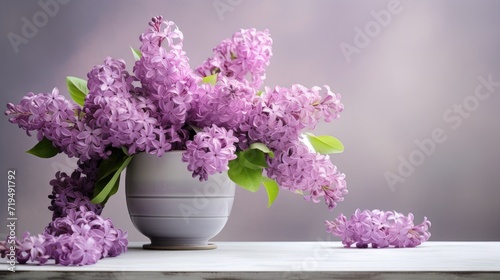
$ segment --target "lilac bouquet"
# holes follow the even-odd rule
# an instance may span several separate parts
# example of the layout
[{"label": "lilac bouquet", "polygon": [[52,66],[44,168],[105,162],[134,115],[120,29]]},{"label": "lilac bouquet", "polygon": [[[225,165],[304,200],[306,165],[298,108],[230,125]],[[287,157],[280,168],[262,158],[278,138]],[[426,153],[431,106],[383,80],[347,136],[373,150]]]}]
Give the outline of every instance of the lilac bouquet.
[{"label": "lilac bouquet", "polygon": [[[86,81],[72,76],[67,78],[68,91],[74,102],[68,100],[55,89],[51,93],[27,94],[18,105],[8,104],[6,114],[11,122],[30,133],[35,131],[39,143],[27,152],[47,159],[60,153],[78,159],[78,167],[72,174],[58,173],[51,183],[54,192],[50,195],[53,220],[43,234],[15,240],[18,262],[34,261],[44,264],[49,258],[62,265],[82,265],[95,263],[99,258],[117,255],[126,250],[126,234],[114,228],[111,222],[99,216],[106,202],[118,189],[120,175],[135,154],[143,152],[160,156],[172,150],[183,150],[182,160],[195,177],[204,180],[216,173],[227,172],[230,179],[242,187],[253,192],[264,186],[269,196],[268,206],[274,202],[280,188],[301,194],[307,199],[317,203],[323,198],[329,209],[333,209],[347,192],[345,178],[332,163],[328,154],[343,152],[343,144],[332,136],[316,136],[304,130],[312,130],[321,119],[328,122],[339,117],[344,107],[338,94],[334,94],[328,86],[308,88],[298,84],[288,87],[262,87],[272,53],[272,40],[267,30],[242,29],[215,47],[213,56],[194,69],[190,67],[188,58],[183,49],[183,34],[173,22],[166,21],[160,16],[152,19],[147,30],[140,37],[140,49],[131,49],[136,60],[132,73],[127,72],[125,61],[108,57],[88,73]],[[7,245],[15,243],[8,240],[0,245],[0,252],[4,258]]]}]

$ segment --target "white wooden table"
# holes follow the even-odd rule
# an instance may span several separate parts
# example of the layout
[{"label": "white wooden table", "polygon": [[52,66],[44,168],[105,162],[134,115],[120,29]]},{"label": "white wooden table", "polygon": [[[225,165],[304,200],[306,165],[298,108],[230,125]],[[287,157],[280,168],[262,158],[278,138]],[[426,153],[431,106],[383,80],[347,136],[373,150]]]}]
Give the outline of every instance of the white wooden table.
[{"label": "white wooden table", "polygon": [[218,248],[214,250],[196,251],[159,251],[143,250],[140,243],[131,243],[128,252],[115,258],[102,259],[95,265],[76,267],[67,267],[55,265],[16,265],[16,272],[8,272],[5,259],[1,259],[0,279],[159,279],[375,279],[500,279],[500,242],[428,242],[415,248],[358,249],[342,247],[341,242],[217,242]]}]

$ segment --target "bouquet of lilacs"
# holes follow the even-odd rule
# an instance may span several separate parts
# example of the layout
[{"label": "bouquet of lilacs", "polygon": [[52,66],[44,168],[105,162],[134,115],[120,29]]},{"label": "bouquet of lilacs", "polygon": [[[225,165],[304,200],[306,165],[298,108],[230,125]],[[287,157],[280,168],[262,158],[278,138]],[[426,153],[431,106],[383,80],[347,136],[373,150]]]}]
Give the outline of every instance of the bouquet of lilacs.
[{"label": "bouquet of lilacs", "polygon": [[[50,209],[53,213],[53,220],[42,234],[15,240],[18,262],[34,261],[43,264],[50,258],[63,265],[82,265],[96,263],[100,258],[117,255],[126,250],[126,233],[114,228],[110,220],[101,218],[100,214],[109,197],[117,192],[120,175],[135,154],[143,152],[160,156],[172,150],[183,150],[182,160],[195,177],[204,180],[216,173],[227,172],[230,180],[253,193],[264,185],[269,197],[268,205],[272,204],[280,189],[295,192],[316,203],[323,199],[331,211],[347,192],[345,178],[331,162],[328,154],[342,152],[343,144],[332,136],[316,136],[304,130],[312,130],[321,119],[328,122],[338,118],[343,109],[339,94],[333,94],[328,86],[308,88],[298,84],[288,87],[262,87],[272,53],[272,40],[267,30],[243,29],[214,47],[214,55],[192,70],[188,58],[183,49],[183,34],[173,22],[166,21],[160,16],[152,19],[146,32],[140,36],[141,45],[139,49],[131,49],[136,60],[132,73],[128,72],[124,61],[107,57],[102,65],[95,66],[87,75],[87,80],[71,77],[67,78],[68,90],[74,102],[68,100],[55,89],[51,93],[27,94],[18,105],[8,104],[6,114],[11,122],[30,133],[36,132],[39,143],[27,152],[46,159],[61,153],[78,159],[78,167],[71,175],[58,172],[50,183],[53,187]],[[0,244],[0,252],[4,258],[12,239]]]}]

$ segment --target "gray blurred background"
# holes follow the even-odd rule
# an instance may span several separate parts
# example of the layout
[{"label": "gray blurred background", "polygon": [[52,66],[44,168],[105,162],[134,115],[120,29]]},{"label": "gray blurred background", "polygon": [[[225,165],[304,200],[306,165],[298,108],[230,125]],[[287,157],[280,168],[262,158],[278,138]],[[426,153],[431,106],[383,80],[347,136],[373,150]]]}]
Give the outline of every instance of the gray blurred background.
[{"label": "gray blurred background", "polygon": [[[333,134],[345,143],[345,153],[332,156],[332,160],[347,177],[349,195],[330,213],[324,205],[305,201],[298,195],[282,191],[272,208],[266,208],[267,198],[264,189],[254,194],[238,188],[234,207],[227,226],[215,239],[221,241],[301,241],[327,240],[323,220],[335,218],[339,213],[350,215],[356,208],[394,210],[405,213],[413,212],[418,223],[426,216],[432,221],[432,240],[500,240],[500,124],[500,85],[481,86],[478,77],[500,82],[500,1],[389,1],[260,1],[238,0],[181,1],[40,1],[40,3],[57,3],[58,10],[48,15],[38,1],[1,0],[0,5],[1,107],[10,102],[17,103],[28,92],[49,92],[56,86],[67,96],[65,75],[84,77],[87,72],[107,56],[125,59],[130,70],[134,62],[128,46],[139,47],[138,39],[152,16],[160,14],[176,23],[185,35],[184,47],[193,68],[211,55],[214,46],[240,28],[269,29],[274,41],[272,58],[265,85],[272,86],[300,83],[308,87],[327,84],[342,95],[345,110],[338,121],[318,126],[315,134]],[[48,195],[51,191],[49,183],[57,170],[69,172],[74,168],[74,162],[61,156],[48,160],[38,159],[23,152],[37,143],[35,137],[29,137],[4,117],[0,118],[1,132],[1,166],[3,182],[0,199],[0,224],[6,223],[7,169],[17,170],[17,232],[40,233],[51,218]],[[146,241],[135,229],[128,218],[122,181],[121,188],[108,204],[103,215],[112,219],[116,226],[129,232],[130,241]],[[24,19],[39,25],[35,34],[23,33]],[[441,131],[440,143],[429,144],[434,130]],[[427,142],[428,155],[420,151],[416,141]],[[387,175],[400,176],[397,183],[388,183]],[[24,37],[23,42],[12,43],[13,34]],[[413,172],[406,167],[398,169],[407,160],[413,167]],[[6,226],[0,226],[1,235],[6,236]],[[481,99],[473,96],[478,86]]]}]

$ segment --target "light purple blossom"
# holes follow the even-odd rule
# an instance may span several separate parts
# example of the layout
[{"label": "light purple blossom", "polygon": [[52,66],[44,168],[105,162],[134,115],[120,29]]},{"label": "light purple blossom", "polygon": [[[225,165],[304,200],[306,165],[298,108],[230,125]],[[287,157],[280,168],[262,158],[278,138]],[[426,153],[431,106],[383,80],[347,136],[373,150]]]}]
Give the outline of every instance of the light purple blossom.
[{"label": "light purple blossom", "polygon": [[[258,89],[266,78],[265,69],[269,64],[272,53],[272,40],[268,30],[260,31],[253,28],[249,29],[242,29],[234,34],[231,39],[223,40],[219,45],[214,48],[214,57],[208,59],[195,70],[202,77],[211,75],[217,73],[221,73],[221,75],[247,83],[254,88]],[[247,76],[250,76],[250,80],[247,80]]]},{"label": "light purple blossom", "polygon": [[230,79],[219,75],[218,80],[215,86],[206,84],[201,87],[195,95],[196,101],[191,112],[191,117],[197,127],[204,127],[214,125],[235,131],[240,131],[240,125],[248,123],[249,112],[254,109],[253,102],[257,95],[257,91],[244,83],[234,79]]},{"label": "light purple blossom", "polygon": [[213,125],[211,127],[207,127],[195,135],[193,140],[188,140],[186,146],[187,148],[182,157],[182,161],[187,162],[188,164],[188,170],[193,172],[193,177],[199,177],[200,181],[208,179],[208,175],[212,175],[216,173],[220,173],[228,170],[228,165],[229,161],[235,159],[236,146],[234,144],[238,142],[238,138],[234,137],[231,130],[228,131],[224,128]]},{"label": "light purple blossom", "polygon": [[[49,208],[53,213],[53,218],[42,234],[32,236],[26,232],[21,239],[16,240],[16,258],[19,263],[25,263],[29,261],[43,264],[52,258],[56,264],[67,265],[84,265],[96,263],[100,258],[116,256],[127,250],[127,234],[114,227],[111,220],[102,218],[99,214],[103,210],[103,205],[90,203],[90,198],[93,194],[95,182],[98,170],[96,161],[92,160],[84,162],[79,162],[79,167],[69,176],[63,172],[58,172],[55,179],[50,182],[53,187],[51,197],[51,204]],[[10,249],[6,242],[0,242],[0,255],[4,256]]]},{"label": "light purple blossom", "polygon": [[343,195],[347,194],[345,179],[345,174],[338,172],[336,167],[331,162],[328,155],[321,155],[317,153],[309,151],[308,147],[299,142],[287,144],[284,150],[275,152],[275,158],[268,158],[268,164],[267,173],[268,177],[275,180],[282,188],[295,192],[305,193],[303,198],[318,203],[322,196],[330,211],[335,207],[337,202],[344,200]]},{"label": "light purple blossom", "polygon": [[320,87],[314,87],[310,89],[298,84],[296,84],[289,88],[280,87],[270,88],[266,87],[261,96],[253,100],[253,109],[248,112],[248,122],[240,126],[243,131],[247,132],[251,142],[261,142],[276,150],[285,150],[289,143],[298,141],[301,133],[305,129],[314,129],[317,123],[322,119],[328,122],[338,117],[344,106],[340,101],[340,95],[331,92],[329,87],[325,86],[323,91]]},{"label": "light purple blossom", "polygon": [[91,168],[89,163],[82,163],[80,164],[87,172],[91,171],[94,173],[84,174],[80,171],[76,170],[69,176],[63,172],[56,172],[56,178],[50,181],[50,185],[53,187],[52,194],[48,196],[51,200],[51,206],[49,206],[49,210],[53,211],[53,219],[66,216],[69,211],[81,209],[83,207],[87,210],[100,214],[104,206],[100,204],[94,204],[90,202],[90,197],[92,197],[97,176],[97,169],[85,169],[87,168]]},{"label": "light purple blossom", "polygon": [[374,248],[382,248],[391,246],[398,247],[415,247],[428,240],[431,235],[428,230],[431,224],[426,217],[421,224],[415,226],[413,222],[413,214],[404,215],[395,211],[366,210],[362,211],[358,208],[349,220],[342,213],[333,221],[325,221],[328,233],[341,237],[343,243],[347,248],[354,244],[359,248],[367,248],[370,244]]},{"label": "light purple blossom", "polygon": [[19,104],[15,105],[11,103],[7,104],[8,109],[5,113],[9,118],[9,122],[16,124],[30,135],[30,131],[38,131],[37,137],[39,141],[45,136],[51,138],[51,140],[58,140],[60,136],[65,134],[65,128],[70,129],[71,127],[65,127],[61,124],[66,123],[70,125],[76,122],[75,112],[78,107],[63,96],[59,94],[58,88],[54,88],[52,93],[45,93],[35,94],[31,92],[24,96]]},{"label": "light purple blossom", "polygon": [[60,95],[58,89],[54,88],[52,93],[41,93],[36,95],[32,93],[28,93],[25,97],[23,97],[20,103],[16,105],[10,103],[7,105],[8,109],[5,113],[9,118],[10,122],[16,124],[30,135],[30,131],[37,131],[37,139],[41,141],[44,137],[51,141],[55,147],[72,157],[77,157],[81,155],[79,149],[75,146],[77,141],[76,136],[84,126],[77,117],[79,114],[80,108],[75,104],[67,100],[64,96]]},{"label": "light purple blossom", "polygon": [[103,65],[97,65],[87,74],[88,80],[87,86],[89,90],[89,94],[93,95],[91,99],[86,98],[86,102],[95,103],[99,103],[98,96],[115,95],[124,98],[130,98],[130,92],[133,88],[132,82],[136,79],[126,71],[126,65],[124,61],[111,58],[112,57],[107,57],[105,60]]},{"label": "light purple blossom", "polygon": [[[200,78],[193,74],[188,62],[186,54],[182,49],[183,34],[173,22],[165,21],[164,22],[162,16],[153,18],[148,29],[140,38],[142,44],[140,48],[142,55],[140,60],[135,63],[134,72],[145,90],[141,94],[151,100],[157,109],[151,116],[157,118],[162,126],[172,126],[175,130],[180,129],[185,122],[191,108],[192,96],[197,90]],[[167,41],[166,48],[162,46],[163,41]],[[167,25],[165,29],[161,29],[163,25]]]},{"label": "light purple blossom", "polygon": [[[21,239],[16,240],[16,254],[18,263],[25,263],[29,261],[44,264],[52,258],[56,264],[67,265],[86,265],[93,264],[103,257],[113,257],[118,255],[127,250],[128,241],[126,240],[127,234],[115,228],[110,219],[105,219],[83,207],[79,210],[69,210],[67,216],[56,218],[48,225],[43,234],[36,235],[31,236],[29,233],[25,233]],[[10,249],[7,245],[7,241],[0,242],[0,253],[3,257]]]}]

